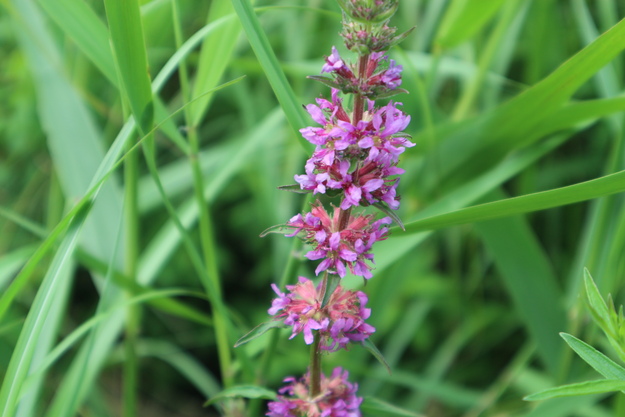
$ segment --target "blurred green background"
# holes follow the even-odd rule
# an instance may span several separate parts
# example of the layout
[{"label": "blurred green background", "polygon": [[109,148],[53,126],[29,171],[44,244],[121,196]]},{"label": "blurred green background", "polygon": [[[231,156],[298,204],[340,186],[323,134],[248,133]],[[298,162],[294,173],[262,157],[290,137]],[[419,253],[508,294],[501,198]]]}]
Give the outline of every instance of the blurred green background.
[{"label": "blurred green background", "polygon": [[[301,107],[330,92],[305,76],[317,74],[334,44],[352,60],[340,43],[340,9],[332,0],[255,1],[255,16],[240,1],[155,0],[142,2],[109,0],[3,0],[0,4],[0,371],[0,416],[264,416],[263,402],[255,401],[203,408],[204,401],[229,385],[254,384],[276,389],[285,376],[304,373],[309,353],[300,336],[289,342],[287,332],[265,335],[235,350],[234,341],[267,318],[272,282],[294,282],[297,274],[314,277],[313,262],[286,264],[289,258],[301,259],[301,248],[276,234],[260,239],[263,229],[283,223],[302,209],[304,196],[276,190],[302,172],[309,150],[296,130],[313,123]],[[522,396],[560,383],[586,380],[597,375],[567,349],[558,332],[574,333],[609,355],[609,347],[590,322],[581,297],[582,267],[588,267],[602,292],[622,303],[621,283],[625,273],[625,218],[622,214],[624,180],[623,110],[625,3],[618,0],[402,0],[392,21],[400,32],[416,27],[406,40],[388,53],[404,67],[402,87],[410,93],[394,97],[413,118],[408,130],[417,145],[403,154],[400,215],[407,227],[376,247],[376,271],[363,290],[369,295],[375,342],[392,368],[391,376],[368,352],[359,347],[324,358],[324,368],[345,367],[368,399],[362,415],[584,417],[625,415],[623,394],[526,403]],[[506,199],[574,185],[578,187],[516,200]],[[453,212],[465,207],[505,200],[470,212]],[[362,280],[347,276],[346,286],[362,288]],[[211,89],[242,76],[246,77],[211,94]],[[403,415],[371,397],[408,410]],[[198,227],[198,212],[205,216],[206,231]],[[101,188],[93,187],[110,170]],[[112,163],[129,154],[115,170]],[[175,220],[186,230],[182,239]],[[594,183],[583,182],[618,173]]]}]

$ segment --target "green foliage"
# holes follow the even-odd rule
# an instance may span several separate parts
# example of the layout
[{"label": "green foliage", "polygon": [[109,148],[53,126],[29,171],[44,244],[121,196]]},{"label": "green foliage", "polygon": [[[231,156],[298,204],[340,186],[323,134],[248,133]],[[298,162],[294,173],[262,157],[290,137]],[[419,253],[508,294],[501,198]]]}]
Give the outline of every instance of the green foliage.
[{"label": "green foliage", "polygon": [[[267,321],[274,281],[281,287],[313,273],[308,263],[301,263],[301,242],[270,234],[261,239],[259,233],[309,207],[311,196],[277,190],[303,171],[304,156],[312,147],[297,130],[313,123],[301,106],[329,94],[327,86],[305,77],[319,77],[324,55],[339,43],[341,7],[334,0],[257,2],[247,0],[175,1],[6,0],[0,3],[0,314],[0,417],[147,415],[234,415],[240,405],[251,416],[264,415],[264,399],[272,399],[284,376],[303,374],[309,352]],[[495,417],[614,416],[623,408],[601,399],[624,389],[625,369],[608,356],[625,360],[622,283],[625,248],[623,118],[625,11],[620,1],[402,0],[392,20],[402,34],[415,28],[389,55],[404,67],[403,93],[393,96],[413,118],[408,130],[417,146],[402,154],[401,210],[371,207],[371,213],[392,214],[397,227],[376,249],[374,278],[366,282],[375,344],[324,357],[324,367],[343,366],[360,386],[363,416]],[[588,311],[603,334],[588,324],[579,293],[585,287]],[[344,283],[352,289],[364,285],[361,279],[346,277]],[[208,397],[212,408],[201,408]]]}]

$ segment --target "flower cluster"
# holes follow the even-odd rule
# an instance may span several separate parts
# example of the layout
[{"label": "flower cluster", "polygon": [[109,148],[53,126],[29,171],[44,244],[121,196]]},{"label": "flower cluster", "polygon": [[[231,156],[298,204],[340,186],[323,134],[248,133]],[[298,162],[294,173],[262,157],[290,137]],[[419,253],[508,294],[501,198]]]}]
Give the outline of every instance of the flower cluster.
[{"label": "flower cluster", "polygon": [[354,275],[362,276],[367,279],[372,277],[371,268],[365,261],[373,262],[374,257],[370,252],[375,242],[387,239],[388,228],[383,226],[392,222],[388,216],[373,222],[374,215],[350,215],[345,227],[341,229],[340,220],[340,208],[334,208],[332,218],[321,204],[318,202],[312,206],[311,212],[304,215],[299,214],[290,219],[287,225],[295,230],[286,236],[302,235],[305,241],[313,246],[313,250],[309,251],[305,256],[311,260],[323,259],[314,272],[318,274],[323,271],[339,275],[342,279],[346,274],[345,263]]},{"label": "flower cluster", "polygon": [[348,382],[348,372],[339,367],[334,369],[330,377],[321,376],[321,393],[313,397],[309,394],[310,378],[310,372],[298,380],[290,376],[283,381],[289,384],[280,389],[277,401],[273,401],[268,404],[269,411],[266,415],[270,417],[361,417],[359,407],[363,398],[356,396],[358,385]]},{"label": "flower cluster", "polygon": [[296,175],[295,179],[301,189],[311,191],[315,194],[336,190],[345,196],[341,204],[341,209],[346,210],[353,206],[364,206],[382,202],[394,210],[400,206],[396,190],[399,180],[398,176],[405,171],[396,166],[400,154],[404,152],[405,148],[415,146],[402,131],[410,123],[410,118],[396,107],[402,103],[389,102],[386,106],[376,109],[371,101],[361,120],[354,124],[347,115],[337,94],[339,90],[332,90],[332,101],[317,99],[317,105],[311,104],[305,107],[313,119],[323,127],[308,127],[301,130],[303,137],[316,146],[316,150],[306,163],[304,175]]},{"label": "flower cluster", "polygon": [[313,343],[313,330],[319,331],[320,337],[320,348],[327,351],[334,351],[347,347],[348,342],[361,342],[368,338],[376,329],[364,321],[370,316],[370,309],[365,307],[368,300],[366,295],[360,291],[346,290],[339,285],[331,295],[327,304],[322,307],[321,283],[317,288],[309,279],[300,276],[298,285],[287,285],[288,294],[280,292],[275,283],[272,287],[278,296],[273,302],[268,313],[278,319],[283,319],[285,324],[293,327],[290,339],[303,332],[305,342],[309,345]]},{"label": "flower cluster", "polygon": [[[344,93],[356,93],[371,99],[382,96],[388,96],[390,91],[395,90],[402,84],[401,76],[402,66],[396,64],[394,60],[388,60],[388,57],[382,52],[372,52],[369,57],[361,78],[357,73],[358,69],[345,63],[334,46],[331,55],[326,58],[326,63],[322,69],[322,73],[331,73],[334,77],[334,84],[338,89]],[[386,67],[386,69],[380,69],[380,67]]]}]

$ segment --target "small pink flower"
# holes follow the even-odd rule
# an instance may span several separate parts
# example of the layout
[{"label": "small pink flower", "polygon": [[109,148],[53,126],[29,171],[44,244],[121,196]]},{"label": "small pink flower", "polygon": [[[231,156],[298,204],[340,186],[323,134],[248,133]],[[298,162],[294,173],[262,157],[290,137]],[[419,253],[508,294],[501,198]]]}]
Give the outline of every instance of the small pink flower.
[{"label": "small pink flower", "polygon": [[290,338],[294,338],[297,334],[302,333],[306,344],[312,344],[314,339],[313,331],[319,331],[321,339],[320,344],[322,350],[335,351],[347,347],[349,342],[361,342],[374,332],[376,328],[364,322],[370,315],[370,309],[365,307],[368,300],[364,292],[347,290],[339,286],[335,289],[326,306],[321,307],[323,294],[320,293],[321,287],[315,287],[311,281],[300,276],[298,285],[288,285],[286,294],[279,291],[276,285],[272,283],[272,287],[278,298],[274,299],[268,313],[278,319],[283,319],[285,324],[292,327],[292,333]]},{"label": "small pink flower", "polygon": [[363,398],[357,396],[358,384],[348,382],[348,372],[337,366],[329,378],[321,374],[321,392],[316,397],[311,397],[309,390],[310,384],[310,376],[307,372],[300,380],[290,377],[284,379],[287,385],[279,390],[278,400],[269,402],[268,406],[269,410],[265,415],[271,417],[361,417],[359,408]]},{"label": "small pink flower", "polygon": [[[387,238],[388,230],[384,225],[391,223],[391,219],[386,217],[372,223],[374,215],[350,215],[345,228],[340,230],[339,219],[341,210],[335,207],[332,218],[319,202],[318,202],[312,206],[311,212],[303,216],[299,214],[290,219],[286,226],[293,228],[293,232],[286,236],[291,237],[299,234],[314,248],[306,254],[307,259],[314,260],[323,259],[316,269],[316,274],[326,270],[330,273],[337,274],[342,278],[346,275],[346,265],[353,274],[362,276],[367,279],[371,277],[371,267],[365,261],[373,262],[373,256],[370,252],[374,243]],[[394,205],[395,194],[392,186],[388,187],[372,179],[360,188],[354,186],[354,190],[346,194],[344,201],[352,202],[360,199],[363,192],[366,198],[373,200],[379,198],[389,202],[390,206]]]}]

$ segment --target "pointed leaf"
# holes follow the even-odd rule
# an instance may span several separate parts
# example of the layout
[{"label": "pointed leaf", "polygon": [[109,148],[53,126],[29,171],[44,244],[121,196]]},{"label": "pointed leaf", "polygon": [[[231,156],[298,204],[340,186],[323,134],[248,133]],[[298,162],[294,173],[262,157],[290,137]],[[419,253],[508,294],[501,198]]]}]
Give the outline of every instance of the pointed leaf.
[{"label": "pointed leaf", "polygon": [[308,194],[312,192],[312,190],[305,190],[300,188],[302,187],[298,184],[295,184],[291,185],[287,185],[276,187],[280,190],[282,190],[296,193],[301,194]]},{"label": "pointed leaf", "polygon": [[606,378],[611,379],[616,379],[625,381],[625,369],[591,346],[569,334],[561,333],[561,336],[578,355],[598,372]]},{"label": "pointed leaf", "polygon": [[406,230],[403,223],[400,218],[396,213],[394,210],[390,209],[386,203],[382,202],[377,202],[372,205],[391,218],[404,232]]},{"label": "pointed leaf", "polygon": [[608,308],[599,291],[592,277],[586,267],[584,270],[584,282],[588,301],[593,314],[600,327],[605,328],[610,322],[610,316]]},{"label": "pointed leaf", "polygon": [[205,407],[217,401],[227,398],[234,398],[241,397],[251,399],[276,399],[277,397],[276,393],[263,387],[251,385],[242,385],[240,386],[235,386],[224,390],[204,403]]},{"label": "pointed leaf", "polygon": [[275,225],[270,227],[266,229],[259,235],[261,238],[266,236],[271,233],[284,234],[286,233],[285,229],[290,229],[290,227],[286,225],[282,224],[278,225]]},{"label": "pointed leaf", "polygon": [[538,401],[558,397],[577,396],[581,395],[598,394],[625,390],[625,381],[608,379],[609,380],[596,380],[566,385],[548,389],[526,396],[523,400],[530,401]]},{"label": "pointed leaf", "polygon": [[284,328],[288,327],[282,322],[273,320],[271,321],[262,323],[258,325],[249,332],[242,337],[236,342],[234,346],[235,348],[247,343],[256,338],[262,335],[268,331],[274,328]]},{"label": "pointed leaf", "polygon": [[362,346],[367,350],[385,367],[389,374],[391,374],[391,370],[389,365],[386,360],[382,354],[372,341],[368,338],[369,339],[365,339],[362,343]]},{"label": "pointed leaf", "polygon": [[337,89],[341,90],[338,84],[332,79],[327,77],[321,76],[307,76],[308,79],[314,80],[319,82],[331,88]]}]

